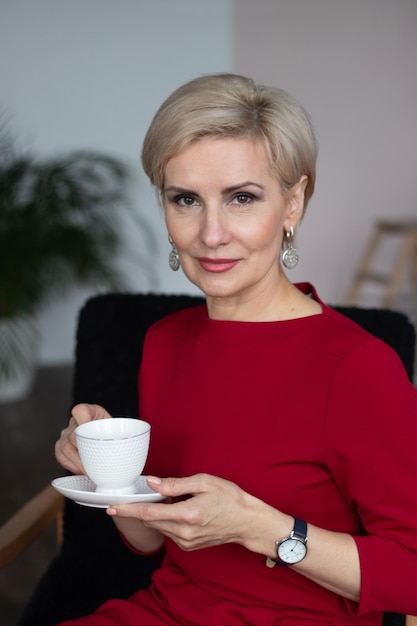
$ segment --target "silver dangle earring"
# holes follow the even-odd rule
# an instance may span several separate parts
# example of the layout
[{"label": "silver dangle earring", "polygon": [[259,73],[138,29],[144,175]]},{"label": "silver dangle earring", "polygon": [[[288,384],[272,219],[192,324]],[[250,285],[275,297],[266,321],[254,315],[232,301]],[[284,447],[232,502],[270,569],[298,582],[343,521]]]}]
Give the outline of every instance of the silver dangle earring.
[{"label": "silver dangle earring", "polygon": [[283,242],[282,261],[283,265],[288,269],[293,269],[297,264],[299,260],[299,254],[297,249],[294,244],[294,230],[292,226],[291,226],[289,231],[285,231],[285,237]]},{"label": "silver dangle earring", "polygon": [[170,236],[168,236],[169,243],[171,244],[172,248],[169,254],[169,265],[172,271],[178,271],[180,264],[179,256],[176,248]]}]

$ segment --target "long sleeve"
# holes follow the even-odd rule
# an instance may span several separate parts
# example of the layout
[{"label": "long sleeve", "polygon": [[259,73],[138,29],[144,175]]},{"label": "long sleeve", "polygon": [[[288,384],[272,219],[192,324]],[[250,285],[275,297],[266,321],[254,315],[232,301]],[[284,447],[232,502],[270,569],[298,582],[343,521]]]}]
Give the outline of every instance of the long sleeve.
[{"label": "long sleeve", "polygon": [[326,461],[339,487],[360,519],[366,535],[355,537],[360,555],[362,588],[359,614],[381,610],[417,614],[417,390],[408,381],[397,355],[378,340],[369,339],[351,351],[343,360],[335,372],[329,394],[326,418]]}]

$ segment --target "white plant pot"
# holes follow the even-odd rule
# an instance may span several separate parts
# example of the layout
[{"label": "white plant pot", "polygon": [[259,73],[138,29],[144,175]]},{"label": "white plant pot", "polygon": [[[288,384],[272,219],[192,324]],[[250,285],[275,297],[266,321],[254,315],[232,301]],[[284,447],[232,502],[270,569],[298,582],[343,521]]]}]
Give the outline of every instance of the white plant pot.
[{"label": "white plant pot", "polygon": [[34,380],[39,341],[38,327],[33,317],[23,316],[14,318],[0,318],[0,403],[12,402],[24,399],[30,393]]}]

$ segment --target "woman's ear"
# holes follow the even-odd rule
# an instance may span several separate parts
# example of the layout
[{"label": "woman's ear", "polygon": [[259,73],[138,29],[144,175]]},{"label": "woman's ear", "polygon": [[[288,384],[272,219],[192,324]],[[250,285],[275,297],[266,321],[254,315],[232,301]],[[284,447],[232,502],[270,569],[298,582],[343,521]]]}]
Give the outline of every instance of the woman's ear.
[{"label": "woman's ear", "polygon": [[291,226],[295,228],[302,218],[304,211],[305,190],[308,182],[308,177],[304,174],[298,182],[291,187],[288,192],[288,201],[287,214],[284,223],[284,227],[288,232]]}]

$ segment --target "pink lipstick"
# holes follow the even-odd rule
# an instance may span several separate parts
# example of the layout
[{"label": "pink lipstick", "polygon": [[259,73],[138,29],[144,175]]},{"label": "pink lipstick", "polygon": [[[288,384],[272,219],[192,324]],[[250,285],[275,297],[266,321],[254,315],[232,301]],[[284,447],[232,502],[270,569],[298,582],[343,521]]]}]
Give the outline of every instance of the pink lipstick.
[{"label": "pink lipstick", "polygon": [[225,272],[231,269],[237,265],[240,261],[240,259],[220,259],[218,258],[214,259],[202,257],[197,259],[201,267],[206,271],[214,273],[220,273]]}]

